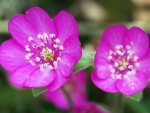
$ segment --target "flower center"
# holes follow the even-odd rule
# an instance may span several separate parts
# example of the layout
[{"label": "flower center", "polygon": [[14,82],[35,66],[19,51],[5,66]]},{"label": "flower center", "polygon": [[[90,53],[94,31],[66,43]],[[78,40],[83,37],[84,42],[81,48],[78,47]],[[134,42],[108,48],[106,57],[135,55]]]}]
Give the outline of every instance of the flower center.
[{"label": "flower center", "polygon": [[53,61],[54,59],[54,55],[50,49],[46,48],[44,48],[41,53],[41,57],[42,55],[44,59],[46,61]]},{"label": "flower center", "polygon": [[37,37],[40,41],[38,43],[34,41],[32,37],[28,37],[28,41],[31,43],[29,45],[25,45],[25,49],[27,53],[25,56],[25,57],[29,62],[31,65],[36,66],[34,65],[39,66],[40,70],[40,71],[44,71],[45,68],[51,69],[55,69],[59,68],[58,63],[61,59],[61,52],[64,48],[60,43],[59,37],[58,39],[57,37],[56,39],[55,34],[50,34],[49,36],[45,33],[43,34],[38,34]]},{"label": "flower center", "polygon": [[[138,60],[139,59],[138,56],[135,55],[133,51],[131,51],[130,46],[130,45],[125,46],[127,47],[123,47],[123,45],[117,45],[115,51],[110,50],[108,53],[108,61],[110,65],[109,66],[111,74],[111,77],[117,79],[122,79],[129,80],[130,78],[129,76],[136,73],[136,69],[139,65]],[[132,42],[131,44],[133,44]]]}]

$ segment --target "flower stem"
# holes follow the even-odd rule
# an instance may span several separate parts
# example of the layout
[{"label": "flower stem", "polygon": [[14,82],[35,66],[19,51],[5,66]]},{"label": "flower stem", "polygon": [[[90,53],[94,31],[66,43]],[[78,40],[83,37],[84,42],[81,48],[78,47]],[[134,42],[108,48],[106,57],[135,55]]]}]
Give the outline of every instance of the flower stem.
[{"label": "flower stem", "polygon": [[123,104],[124,96],[120,93],[118,93],[118,96],[114,106],[113,113],[123,113]]},{"label": "flower stem", "polygon": [[68,100],[69,106],[68,113],[73,113],[73,103],[70,95],[64,86],[62,86],[62,90],[66,96],[66,97]]}]

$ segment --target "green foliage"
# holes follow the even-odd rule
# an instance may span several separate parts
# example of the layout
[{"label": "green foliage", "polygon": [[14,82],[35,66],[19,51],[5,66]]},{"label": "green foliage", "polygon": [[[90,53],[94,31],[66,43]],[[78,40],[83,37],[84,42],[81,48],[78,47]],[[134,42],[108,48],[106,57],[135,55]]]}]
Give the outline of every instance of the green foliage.
[{"label": "green foliage", "polygon": [[75,65],[74,70],[74,72],[76,72],[87,68],[92,65],[93,65],[93,61],[95,54],[95,52],[94,52],[90,54],[88,54],[84,51],[82,51],[82,56],[79,62]]},{"label": "green foliage", "polygon": [[131,96],[127,96],[130,98],[136,101],[140,101],[142,98],[142,94],[144,93],[140,92]]},{"label": "green foliage", "polygon": [[47,90],[47,88],[45,87],[41,88],[32,88],[32,92],[34,97],[35,97],[41,94]]}]

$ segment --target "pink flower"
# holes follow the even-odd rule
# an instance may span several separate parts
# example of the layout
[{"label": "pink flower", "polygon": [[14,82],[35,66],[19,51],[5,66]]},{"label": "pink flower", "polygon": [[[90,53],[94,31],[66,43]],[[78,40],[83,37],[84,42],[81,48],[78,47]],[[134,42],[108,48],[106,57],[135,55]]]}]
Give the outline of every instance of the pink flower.
[{"label": "pink flower", "polygon": [[120,92],[127,96],[132,95],[143,90],[147,85],[148,83],[148,78],[150,75],[150,50],[148,46],[149,44],[149,39],[147,34],[141,29],[137,27],[133,27],[129,29],[128,29],[123,25],[115,25],[110,27],[103,33],[101,41],[98,46],[94,61],[96,68],[93,72],[92,75],[92,80],[97,87],[107,92],[111,92],[112,93],[116,92]]},{"label": "pink flower", "polygon": [[85,102],[84,104],[75,106],[74,108],[74,112],[72,113],[111,113],[109,112],[96,103],[94,102]]},{"label": "pink flower", "polygon": [[70,14],[65,11],[61,11],[56,15],[54,19],[51,19],[48,15],[42,8],[35,7],[28,10],[25,15],[21,14],[16,15],[9,21],[8,25],[8,29],[13,38],[3,43],[0,48],[0,57],[1,65],[7,70],[12,73],[10,78],[10,82],[20,87],[43,87],[49,85],[49,90],[53,91],[57,89],[63,85],[69,79],[72,72],[73,66],[77,63],[81,56],[81,48],[80,43],[78,39],[78,27],[76,22],[74,18]]},{"label": "pink flower", "polygon": [[[87,80],[87,74],[83,71],[79,71],[81,72],[77,72],[73,74],[69,80],[64,86],[67,91],[70,95],[73,102],[73,105],[79,105],[86,101],[87,99],[86,93],[85,89]],[[65,94],[64,93],[61,88],[53,92],[47,91],[44,93],[44,95],[47,100],[47,101],[51,102],[57,107],[60,109],[65,110],[69,109],[69,104],[68,99],[67,99]]]}]

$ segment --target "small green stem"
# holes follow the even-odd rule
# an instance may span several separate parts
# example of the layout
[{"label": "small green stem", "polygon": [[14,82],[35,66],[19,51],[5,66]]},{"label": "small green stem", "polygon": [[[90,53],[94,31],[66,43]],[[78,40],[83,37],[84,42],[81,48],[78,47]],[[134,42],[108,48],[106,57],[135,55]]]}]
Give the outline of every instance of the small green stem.
[{"label": "small green stem", "polygon": [[113,113],[123,113],[123,104],[124,96],[120,93],[118,93],[118,96],[114,106]]},{"label": "small green stem", "polygon": [[73,103],[70,95],[64,86],[62,86],[62,90],[66,96],[66,97],[68,100],[69,106],[68,113],[73,113]]}]

